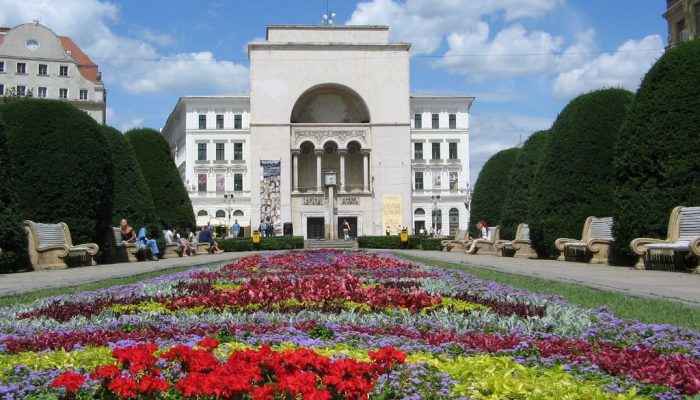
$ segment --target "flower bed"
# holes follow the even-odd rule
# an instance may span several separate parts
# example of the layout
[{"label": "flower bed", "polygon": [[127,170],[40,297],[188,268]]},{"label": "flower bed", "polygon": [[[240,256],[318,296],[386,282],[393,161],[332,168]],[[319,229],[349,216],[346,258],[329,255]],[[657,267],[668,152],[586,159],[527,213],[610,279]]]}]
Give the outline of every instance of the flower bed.
[{"label": "flower bed", "polygon": [[604,309],[588,311],[554,296],[544,296],[481,280],[467,274],[421,266],[376,253],[323,251],[319,252],[290,252],[248,257],[220,268],[205,268],[98,291],[41,299],[32,304],[0,309],[0,399],[114,398],[171,399],[455,399],[510,398],[627,399],[646,398],[679,399],[700,394],[700,335],[689,330],[618,319]]}]

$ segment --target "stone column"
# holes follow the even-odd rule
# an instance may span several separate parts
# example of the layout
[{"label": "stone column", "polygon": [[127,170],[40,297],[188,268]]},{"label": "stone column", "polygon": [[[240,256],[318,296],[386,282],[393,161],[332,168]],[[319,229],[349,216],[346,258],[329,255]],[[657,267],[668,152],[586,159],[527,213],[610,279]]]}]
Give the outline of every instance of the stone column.
[{"label": "stone column", "polygon": [[315,150],[317,165],[317,175],[316,192],[318,193],[322,193],[322,155],[324,154],[324,150],[322,149],[318,149],[316,150]]},{"label": "stone column", "polygon": [[345,162],[346,158],[345,157],[347,153],[347,149],[339,149],[338,151],[340,159],[340,171],[339,178],[340,182],[339,187],[339,193],[346,193],[345,183],[346,185],[346,167]]},{"label": "stone column", "polygon": [[299,172],[298,168],[299,158],[300,153],[299,150],[292,151],[293,174],[293,193],[298,193],[299,191]]},{"label": "stone column", "polygon": [[369,184],[369,154],[370,150],[362,150],[363,158],[363,190],[366,194],[370,191]]}]

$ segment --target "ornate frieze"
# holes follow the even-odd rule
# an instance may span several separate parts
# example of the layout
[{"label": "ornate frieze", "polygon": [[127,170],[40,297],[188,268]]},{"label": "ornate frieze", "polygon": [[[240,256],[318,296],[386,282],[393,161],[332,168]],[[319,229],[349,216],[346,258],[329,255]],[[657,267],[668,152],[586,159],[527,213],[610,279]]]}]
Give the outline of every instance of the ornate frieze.
[{"label": "ornate frieze", "polygon": [[360,143],[361,147],[365,148],[369,147],[368,133],[368,129],[340,129],[336,128],[322,129],[317,129],[301,128],[292,130],[292,143],[294,148],[298,148],[305,141],[311,141],[317,149],[329,140],[334,141],[341,147],[347,147],[348,142],[355,141]]}]

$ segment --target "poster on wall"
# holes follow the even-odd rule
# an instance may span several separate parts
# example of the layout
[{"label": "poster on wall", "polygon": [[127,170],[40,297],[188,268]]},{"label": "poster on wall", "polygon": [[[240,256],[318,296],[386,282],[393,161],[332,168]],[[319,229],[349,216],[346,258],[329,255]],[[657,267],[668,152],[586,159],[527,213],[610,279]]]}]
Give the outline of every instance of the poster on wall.
[{"label": "poster on wall", "polygon": [[260,160],[261,171],[260,196],[261,203],[260,208],[260,224],[259,228],[262,235],[269,235],[281,233],[282,224],[281,221],[281,193],[280,188],[281,164],[281,160]]},{"label": "poster on wall", "polygon": [[459,189],[458,178],[459,177],[458,172],[450,172],[449,175],[449,180],[450,188],[451,190],[455,190]]},{"label": "poster on wall", "polygon": [[216,191],[220,193],[224,192],[225,190],[225,174],[221,173],[217,173],[216,176]]},{"label": "poster on wall", "polygon": [[207,190],[207,174],[198,174],[198,191],[201,192],[206,192]]},{"label": "poster on wall", "polygon": [[393,234],[398,234],[398,227],[403,224],[402,215],[402,197],[398,195],[384,195],[382,198],[382,227],[384,231]]},{"label": "poster on wall", "polygon": [[433,188],[436,189],[440,189],[442,185],[441,184],[441,172],[439,171],[434,171],[432,172],[433,184]]}]

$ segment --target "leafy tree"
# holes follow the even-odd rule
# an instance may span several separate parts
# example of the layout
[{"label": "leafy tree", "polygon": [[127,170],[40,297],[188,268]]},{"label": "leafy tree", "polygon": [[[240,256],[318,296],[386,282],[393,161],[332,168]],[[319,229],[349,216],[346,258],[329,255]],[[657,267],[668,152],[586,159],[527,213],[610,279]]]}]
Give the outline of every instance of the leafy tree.
[{"label": "leafy tree", "polygon": [[6,121],[8,149],[10,154],[15,192],[18,206],[24,218],[37,222],[50,223],[64,222],[68,225],[74,243],[94,242],[103,247],[108,239],[112,202],[111,155],[106,141],[100,131],[99,125],[88,115],[66,102],[40,99],[22,99],[3,104],[0,109]]},{"label": "leafy tree", "polygon": [[154,205],[158,224],[163,227],[175,226],[180,227],[195,227],[195,218],[190,200],[172,156],[168,144],[158,131],[151,129],[143,128],[128,131],[125,135],[133,150],[140,165],[142,173],[149,188]]},{"label": "leafy tree", "polygon": [[14,191],[9,154],[7,149],[4,123],[0,119],[0,252],[0,272],[8,272],[22,270],[28,268],[27,245],[27,241],[21,218],[15,206]]},{"label": "leafy tree", "polygon": [[501,233],[500,236],[505,239],[513,239],[515,235],[518,224],[528,222],[528,211],[530,200],[530,188],[536,174],[538,166],[541,160],[543,151],[549,132],[546,130],[533,133],[524,144],[516,159],[512,168],[506,193],[502,208],[500,224]]},{"label": "leafy tree", "polygon": [[474,191],[472,195],[470,213],[470,232],[472,236],[479,235],[474,225],[479,220],[486,220],[489,225],[496,225],[501,218],[501,213],[503,201],[506,196],[506,191],[508,184],[508,177],[510,176],[512,167],[520,151],[518,148],[511,148],[499,152],[493,155],[484,165],[478,177],[474,187]]},{"label": "leafy tree", "polygon": [[671,209],[678,205],[700,206],[700,41],[696,40],[675,46],[667,51],[646,74],[637,93],[629,114],[621,130],[615,154],[614,167],[614,212],[615,224],[613,230],[615,239],[613,250],[615,254],[629,257],[623,261],[632,262],[629,244],[634,238],[641,237],[665,238]]},{"label": "leafy tree", "polygon": [[584,221],[589,216],[605,217],[613,215],[611,178],[612,160],[618,132],[633,98],[633,93],[622,89],[604,89],[582,95],[574,99],[565,107],[552,126],[550,135],[545,146],[540,166],[533,182],[528,220],[533,246],[540,257],[549,257],[557,253],[553,242],[560,237],[580,237]]}]

